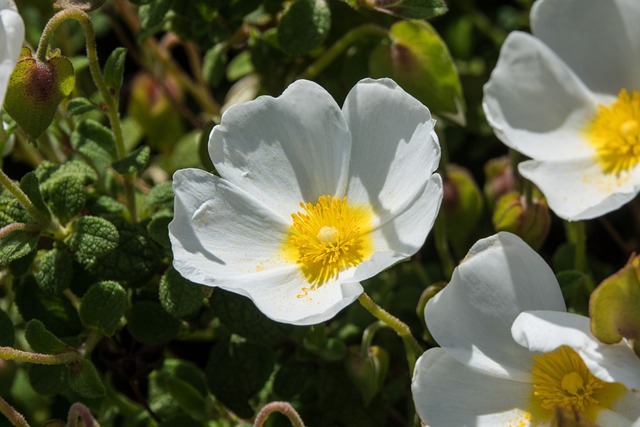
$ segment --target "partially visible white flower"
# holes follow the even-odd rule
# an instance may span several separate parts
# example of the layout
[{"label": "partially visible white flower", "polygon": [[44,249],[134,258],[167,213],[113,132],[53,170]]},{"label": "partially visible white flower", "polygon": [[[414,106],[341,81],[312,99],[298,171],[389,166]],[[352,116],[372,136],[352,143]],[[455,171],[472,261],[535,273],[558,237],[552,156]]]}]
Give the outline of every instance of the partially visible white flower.
[{"label": "partially visible white flower", "polygon": [[420,250],[434,222],[442,197],[441,177],[433,173],[438,166],[440,151],[429,110],[389,79],[360,81],[349,93],[342,110],[324,89],[310,81],[296,81],[278,98],[263,96],[253,101],[231,107],[222,115],[222,123],[212,130],[208,151],[221,178],[197,169],[182,169],[174,174],[175,217],[169,226],[175,269],[191,281],[228,290],[251,298],[260,310],[274,320],[295,324],[314,324],[327,320],[356,299],[363,291],[360,282]]},{"label": "partially visible white flower", "polygon": [[498,137],[507,145],[531,158],[519,165],[520,173],[539,187],[545,196],[551,209],[559,216],[568,220],[588,219],[600,216],[617,209],[635,197],[640,190],[640,24],[640,2],[635,0],[537,0],[530,11],[532,34],[520,32],[510,33],[502,47],[497,65],[484,89],[483,106],[488,120]]},{"label": "partially visible white flower", "polygon": [[[427,350],[417,362],[412,383],[412,391],[417,411],[423,421],[430,427],[507,427],[552,426],[556,406],[569,411],[577,410],[581,417],[605,427],[630,427],[640,415],[640,397],[625,386],[619,373],[631,378],[637,377],[638,363],[627,360],[620,366],[618,355],[631,350],[623,345],[609,346],[597,343],[598,351],[588,330],[588,318],[567,313],[559,286],[552,271],[542,258],[518,237],[509,233],[500,233],[476,243],[454,273],[450,283],[426,305],[425,316],[430,332],[441,347]],[[602,356],[595,362],[589,358],[596,353]]]},{"label": "partially visible white flower", "polygon": [[17,63],[22,45],[24,40],[25,29],[23,21],[17,11],[15,3],[11,0],[0,0],[0,109],[2,106],[6,93],[9,78]]}]

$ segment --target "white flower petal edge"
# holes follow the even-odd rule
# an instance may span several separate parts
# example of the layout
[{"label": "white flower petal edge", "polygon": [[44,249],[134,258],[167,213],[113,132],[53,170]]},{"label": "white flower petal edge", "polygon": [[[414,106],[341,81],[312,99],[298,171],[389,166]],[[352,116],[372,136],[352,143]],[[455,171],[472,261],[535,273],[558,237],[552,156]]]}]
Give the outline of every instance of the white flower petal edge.
[{"label": "white flower petal edge", "polygon": [[546,46],[533,36],[519,32],[513,32],[507,38],[501,49],[500,57],[488,83],[484,87],[483,108],[489,122],[502,142],[530,157],[540,160],[558,160],[592,156],[594,150],[582,137],[581,132],[597,111],[597,102],[586,87],[566,65]]},{"label": "white flower petal edge", "polygon": [[6,93],[7,85],[11,74],[16,66],[24,39],[25,31],[24,23],[17,11],[15,4],[12,0],[1,0],[0,3],[0,109],[2,106]]},{"label": "white flower petal edge", "polygon": [[593,375],[607,382],[618,382],[623,384],[628,388],[640,393],[640,360],[633,352],[630,347],[622,343],[614,345],[607,345],[600,342],[590,333],[589,318],[575,314],[550,311],[531,311],[520,314],[515,320],[512,327],[513,337],[518,343],[532,351],[549,352],[561,346],[566,345],[572,347],[581,357]]},{"label": "white flower petal edge", "polygon": [[479,241],[472,247],[467,256],[456,269],[449,284],[428,303],[425,309],[425,319],[431,333],[440,346],[461,363],[491,375],[523,381],[528,381],[532,357],[529,351],[516,343],[511,334],[511,325],[520,312],[525,310],[542,309],[565,311],[564,301],[555,276],[544,260],[520,238],[510,233],[503,232]]},{"label": "white flower petal edge", "polygon": [[640,52],[640,9],[637,0],[537,0],[531,9],[531,25],[533,34],[558,54],[591,90],[595,92],[616,95],[621,87],[636,90],[640,90],[640,58],[637,53]]},{"label": "white flower petal edge", "polygon": [[343,197],[345,192],[351,148],[351,135],[341,111],[334,99],[320,86],[310,81],[300,80],[293,83],[278,97],[262,96],[250,102],[233,106],[222,115],[221,123],[212,130],[209,143],[209,153],[217,171],[226,179],[253,196],[289,221],[291,213],[299,211],[301,201],[315,202],[320,195]]},{"label": "white flower petal edge", "polygon": [[636,166],[633,170],[624,172],[619,176],[604,173],[599,165],[589,158],[550,162],[531,160],[520,163],[518,169],[522,176],[531,181],[545,194],[549,206],[558,216],[571,221],[583,220],[595,218],[617,209],[633,199],[640,190],[640,165]]},{"label": "white flower petal edge", "polygon": [[514,426],[525,427],[530,425],[525,411],[531,394],[531,384],[485,375],[456,360],[439,347],[426,351],[418,360],[416,364],[411,387],[416,409],[420,417],[427,425],[437,427],[510,427]]}]

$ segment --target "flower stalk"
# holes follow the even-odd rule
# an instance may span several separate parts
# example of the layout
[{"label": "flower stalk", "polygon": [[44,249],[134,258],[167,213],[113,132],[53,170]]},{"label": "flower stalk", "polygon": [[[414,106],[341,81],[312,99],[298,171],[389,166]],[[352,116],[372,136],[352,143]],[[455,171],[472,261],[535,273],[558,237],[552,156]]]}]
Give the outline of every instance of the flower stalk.
[{"label": "flower stalk", "polygon": [[15,360],[23,362],[47,365],[54,365],[67,364],[78,360],[82,357],[77,351],[69,351],[57,354],[50,355],[48,354],[34,353],[15,349],[11,347],[0,347],[0,358],[6,360]]},{"label": "flower stalk", "polygon": [[271,402],[264,406],[257,415],[253,427],[262,427],[271,413],[278,412],[286,416],[294,427],[305,427],[302,419],[289,402]]},{"label": "flower stalk", "polygon": [[9,421],[13,426],[18,427],[30,427],[26,420],[25,420],[24,416],[17,411],[10,405],[0,395],[0,411]]}]

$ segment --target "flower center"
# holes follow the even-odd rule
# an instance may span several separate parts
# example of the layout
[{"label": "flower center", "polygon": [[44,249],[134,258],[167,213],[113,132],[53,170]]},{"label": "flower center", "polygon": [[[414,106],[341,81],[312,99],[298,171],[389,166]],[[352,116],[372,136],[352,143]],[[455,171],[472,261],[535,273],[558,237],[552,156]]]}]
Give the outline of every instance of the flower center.
[{"label": "flower center", "polygon": [[600,105],[598,113],[595,118],[588,126],[586,130],[588,140],[596,150],[596,158],[605,173],[619,174],[632,168],[640,162],[640,92],[634,92],[630,93],[624,89],[619,94],[617,99],[609,106]]},{"label": "flower center", "polygon": [[287,260],[297,263],[308,282],[315,288],[335,277],[343,270],[357,265],[369,258],[373,252],[373,243],[371,232],[373,215],[370,207],[350,205],[345,198],[340,199],[329,196],[321,196],[315,204],[309,203],[300,203],[302,210],[292,214],[293,222],[284,243],[284,253]]}]

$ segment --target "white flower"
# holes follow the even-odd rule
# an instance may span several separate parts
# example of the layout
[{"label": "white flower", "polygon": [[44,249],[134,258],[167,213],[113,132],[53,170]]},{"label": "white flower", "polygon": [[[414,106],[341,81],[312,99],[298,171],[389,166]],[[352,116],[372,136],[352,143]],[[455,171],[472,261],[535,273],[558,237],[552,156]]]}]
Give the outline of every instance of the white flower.
[{"label": "white flower", "polygon": [[15,4],[12,0],[0,0],[0,109],[2,106],[6,93],[7,86],[9,78],[17,63],[24,38],[25,29],[22,19],[18,13]]},{"label": "white flower", "polygon": [[440,151],[429,110],[389,79],[360,81],[349,93],[342,110],[324,89],[310,81],[295,81],[279,98],[265,96],[225,111],[221,124],[212,130],[208,151],[221,178],[197,169],[179,170],[174,176],[175,207],[174,218],[169,227],[175,267],[184,277],[198,283],[222,288],[250,297],[261,311],[274,320],[296,324],[314,324],[328,319],[357,298],[363,291],[359,281],[366,279],[419,250],[432,226],[442,198],[441,176],[433,173],[439,163]]},{"label": "white flower", "polygon": [[520,164],[519,172],[538,186],[547,198],[550,208],[560,217],[570,220],[588,219],[600,216],[617,209],[635,197],[640,190],[640,24],[640,2],[635,0],[536,0],[530,12],[532,35],[520,31],[510,34],[502,47],[497,65],[484,89],[485,95],[483,105],[487,117],[499,138],[507,145],[533,159]]},{"label": "white flower", "polygon": [[588,318],[566,312],[562,295],[554,274],[542,258],[519,238],[509,233],[500,233],[476,243],[454,273],[450,283],[426,305],[425,312],[427,326],[441,348],[428,349],[419,359],[415,369],[412,388],[416,408],[422,420],[430,427],[464,427],[468,426],[505,427],[552,426],[555,407],[571,411],[575,408],[581,416],[604,427],[629,427],[640,415],[640,397],[622,384],[633,387],[640,371],[640,363],[627,346],[621,344],[612,346],[599,343],[590,335]]}]

